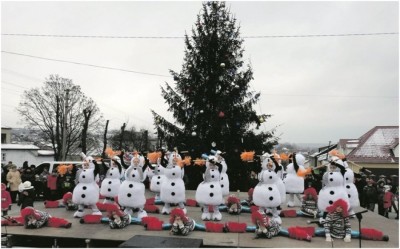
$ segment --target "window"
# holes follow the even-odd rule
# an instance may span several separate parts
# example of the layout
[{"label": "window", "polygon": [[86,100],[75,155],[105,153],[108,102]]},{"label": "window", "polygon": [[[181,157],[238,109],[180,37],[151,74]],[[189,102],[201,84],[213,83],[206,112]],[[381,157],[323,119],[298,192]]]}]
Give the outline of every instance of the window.
[{"label": "window", "polygon": [[6,161],[6,153],[2,153],[2,161]]}]

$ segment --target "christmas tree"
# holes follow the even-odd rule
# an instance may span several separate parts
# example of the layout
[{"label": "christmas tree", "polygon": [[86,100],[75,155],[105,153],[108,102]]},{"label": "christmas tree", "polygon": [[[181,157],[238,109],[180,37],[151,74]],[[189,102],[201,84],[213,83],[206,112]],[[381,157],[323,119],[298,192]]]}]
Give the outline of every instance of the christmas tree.
[{"label": "christmas tree", "polygon": [[165,88],[161,87],[163,96],[169,106],[168,111],[172,112],[175,122],[170,122],[156,112],[152,111],[160,144],[164,144],[169,148],[176,147],[180,150],[187,150],[193,158],[199,157],[203,153],[209,153],[211,149],[217,149],[226,153],[224,156],[227,161],[231,184],[233,190],[240,189],[248,191],[237,182],[243,180],[249,168],[240,161],[240,153],[244,151],[256,151],[257,155],[264,151],[270,151],[277,140],[273,135],[274,131],[254,133],[271,115],[257,114],[253,107],[259,100],[260,94],[250,90],[250,82],[253,78],[252,68],[248,65],[244,68],[242,59],[244,50],[242,46],[243,40],[240,36],[239,28],[236,24],[236,20],[226,7],[224,2],[204,2],[192,32],[192,36],[185,35],[185,51],[184,62],[180,73],[170,70],[176,85],[175,89],[167,83]]}]

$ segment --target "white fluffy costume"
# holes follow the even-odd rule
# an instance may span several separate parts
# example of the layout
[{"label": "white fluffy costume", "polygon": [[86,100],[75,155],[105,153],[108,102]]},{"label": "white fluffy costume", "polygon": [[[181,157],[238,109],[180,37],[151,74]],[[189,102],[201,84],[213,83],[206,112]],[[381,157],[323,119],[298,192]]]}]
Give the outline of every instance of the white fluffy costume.
[{"label": "white fluffy costume", "polygon": [[105,197],[103,203],[113,203],[115,198],[118,194],[121,183],[121,177],[122,167],[120,163],[120,158],[116,156],[114,156],[110,162],[110,166],[106,173],[106,175],[103,181],[102,182],[100,190],[100,194]]},{"label": "white fluffy costume", "polygon": [[[301,206],[301,198],[300,194],[303,193],[304,189],[304,178],[301,177],[297,175],[298,170],[303,171],[304,171],[304,166],[305,158],[302,154],[293,153],[292,158],[293,162],[288,165],[287,166],[286,173],[287,171],[286,177],[283,181],[285,185],[287,195],[288,193],[289,195],[289,200],[287,203],[287,207]],[[294,198],[295,194],[299,202],[297,205],[295,202]]]},{"label": "white fluffy costume", "polygon": [[323,221],[328,211],[327,208],[333,204],[337,200],[341,199],[347,203],[347,207],[349,207],[349,201],[347,192],[344,186],[344,177],[345,169],[343,165],[343,161],[336,157],[331,157],[331,164],[339,168],[341,171],[336,171],[326,172],[323,176],[323,182],[325,182],[325,186],[320,190],[318,200],[318,209],[325,213],[324,217],[319,220]]},{"label": "white fluffy costume", "polygon": [[78,205],[78,211],[74,212],[74,217],[81,218],[84,214],[84,205],[89,206],[92,210],[92,214],[97,215],[103,215],[98,209],[96,205],[99,199],[99,188],[95,180],[95,176],[98,174],[100,166],[96,163],[95,163],[93,158],[82,153],[82,155],[84,158],[83,168],[80,174],[78,179],[79,183],[75,187],[73,191],[72,202]]},{"label": "white fluffy costume", "polygon": [[160,199],[164,202],[164,206],[162,210],[162,214],[170,214],[171,211],[170,204],[178,204],[179,206],[184,212],[186,215],[186,209],[184,203],[186,199],[185,192],[185,185],[183,180],[184,172],[184,168],[179,166],[179,162],[181,161],[181,156],[175,151],[170,154],[169,158],[169,162],[167,167],[164,171],[165,178],[163,179],[161,184]]},{"label": "white fluffy costume", "polygon": [[230,184],[229,179],[227,172],[228,167],[227,166],[225,159],[222,156],[222,152],[218,150],[215,153],[216,161],[222,164],[222,168],[220,176],[220,183],[222,191],[223,197],[225,197],[229,195],[229,188]]},{"label": "white fluffy costume", "polygon": [[351,215],[354,214],[354,209],[360,206],[359,195],[356,187],[354,183],[354,172],[349,168],[348,167],[347,163],[344,158],[343,161],[345,168],[345,172],[344,176],[346,192],[347,192],[350,204],[349,214]]},{"label": "white fluffy costume", "polygon": [[[281,195],[279,190],[277,184],[276,184],[279,178],[276,173],[272,170],[263,170],[259,175],[259,181],[260,181],[254,189],[253,196],[253,201],[255,205],[259,207],[261,213],[265,213],[266,210],[271,210],[272,215],[274,220],[280,224],[281,224],[281,219],[279,216],[279,212],[277,209],[281,204]],[[269,158],[264,159],[268,160]]]},{"label": "white fluffy costume", "polygon": [[[204,180],[198,186],[195,196],[196,200],[202,208],[202,214],[201,219],[204,220],[218,220],[218,221],[222,219],[222,215],[219,210],[218,206],[223,203],[222,191],[219,180],[220,180],[220,173],[223,167],[221,163],[216,162],[216,158],[213,156],[209,156],[206,162],[205,172],[203,176]],[[213,206],[213,214],[210,214],[208,207],[209,205]]]},{"label": "white fluffy costume", "polygon": [[120,187],[118,195],[118,201],[120,205],[124,207],[124,212],[134,217],[141,218],[147,216],[147,212],[143,209],[146,201],[145,194],[145,187],[143,183],[145,179],[143,172],[144,158],[138,154],[135,154],[131,160],[131,164],[125,172],[125,181],[123,181]]}]

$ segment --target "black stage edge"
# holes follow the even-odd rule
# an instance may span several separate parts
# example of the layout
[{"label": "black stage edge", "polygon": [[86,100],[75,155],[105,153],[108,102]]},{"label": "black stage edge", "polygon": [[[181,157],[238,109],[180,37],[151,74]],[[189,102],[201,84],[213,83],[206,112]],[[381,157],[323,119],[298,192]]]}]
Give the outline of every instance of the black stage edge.
[{"label": "black stage edge", "polygon": [[126,248],[198,248],[203,246],[203,239],[192,239],[180,237],[177,238],[165,237],[149,236],[143,235],[136,235],[119,245],[119,247]]},{"label": "black stage edge", "polygon": [[[13,247],[17,246],[26,247],[49,248],[54,247],[75,248],[79,247],[80,248],[84,248],[89,246],[96,248],[116,248],[124,241],[116,240],[107,240],[93,239],[89,240],[76,238],[71,238],[63,237],[63,238],[48,236],[37,236],[21,235],[7,234],[12,236],[7,238],[11,239],[10,243]],[[2,238],[8,235],[2,234]],[[2,247],[6,247],[6,245],[2,245]]]}]

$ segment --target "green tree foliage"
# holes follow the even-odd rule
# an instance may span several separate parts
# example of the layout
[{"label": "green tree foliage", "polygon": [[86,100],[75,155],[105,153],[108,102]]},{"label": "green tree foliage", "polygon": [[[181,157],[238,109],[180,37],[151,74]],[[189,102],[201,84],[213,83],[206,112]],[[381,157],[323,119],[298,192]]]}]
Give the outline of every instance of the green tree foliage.
[{"label": "green tree foliage", "polygon": [[[245,167],[240,160],[240,152],[254,150],[259,153],[270,150],[277,140],[274,136],[274,131],[254,133],[271,115],[257,114],[253,107],[259,100],[260,92],[251,91],[249,83],[253,78],[253,73],[250,65],[245,66],[243,60],[243,40],[240,36],[240,30],[237,26],[236,20],[225,6],[225,2],[205,2],[194,26],[191,37],[185,34],[185,50],[184,61],[180,73],[170,70],[175,83],[175,89],[167,82],[165,87],[161,87],[162,95],[169,107],[168,111],[172,112],[175,122],[170,122],[156,112],[152,111],[159,140],[171,148],[176,147],[180,150],[188,150],[194,158],[204,153],[209,153],[211,149],[216,149],[226,152],[225,157],[229,168],[228,173],[232,175],[246,177]],[[231,178],[231,186],[235,185]],[[216,146],[212,146],[215,142]]]}]

